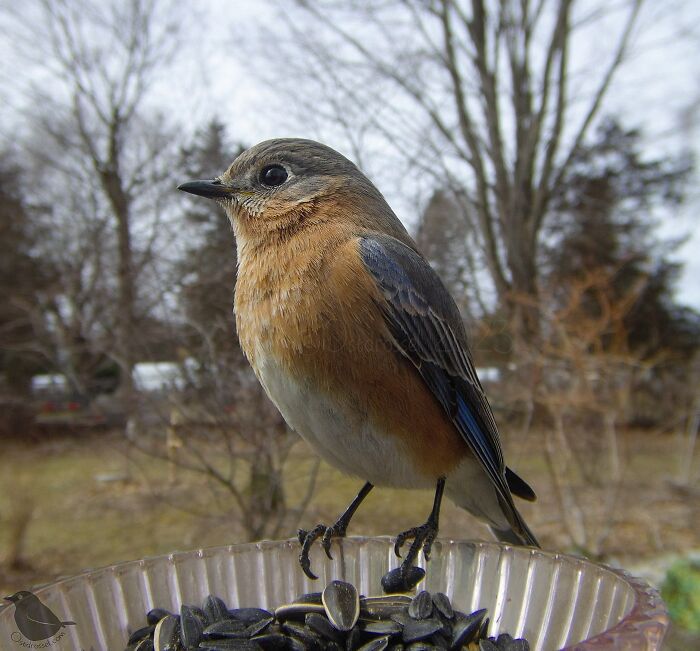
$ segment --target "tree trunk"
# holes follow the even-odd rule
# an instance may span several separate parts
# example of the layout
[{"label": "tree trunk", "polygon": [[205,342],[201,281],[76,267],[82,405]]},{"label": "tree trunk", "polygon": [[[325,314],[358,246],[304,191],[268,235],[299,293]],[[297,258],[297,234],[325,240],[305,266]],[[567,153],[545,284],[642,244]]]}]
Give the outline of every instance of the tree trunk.
[{"label": "tree trunk", "polygon": [[111,162],[108,168],[101,172],[102,183],[111,205],[117,224],[117,232],[118,268],[117,272],[118,288],[118,313],[116,327],[117,350],[120,373],[119,391],[126,414],[130,413],[133,407],[134,389],[133,370],[135,362],[135,302],[136,294],[131,236],[130,202],[115,163]]},{"label": "tree trunk", "polygon": [[536,250],[528,245],[524,238],[519,238],[519,240],[511,243],[513,248],[508,251],[508,265],[512,275],[509,295],[504,302],[508,309],[513,335],[519,340],[524,342],[533,343],[537,341],[540,328],[540,310]]}]

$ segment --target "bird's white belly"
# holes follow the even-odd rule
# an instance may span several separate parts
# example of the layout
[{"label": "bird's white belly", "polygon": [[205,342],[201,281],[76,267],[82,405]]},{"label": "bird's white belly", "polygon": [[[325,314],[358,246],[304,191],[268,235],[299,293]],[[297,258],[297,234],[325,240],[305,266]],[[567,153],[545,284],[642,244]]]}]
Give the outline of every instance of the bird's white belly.
[{"label": "bird's white belly", "polygon": [[341,403],[333,398],[318,391],[308,382],[292,376],[269,355],[256,354],[258,378],[289,426],[302,436],[324,460],[346,473],[359,477],[376,485],[409,488],[421,488],[433,486],[431,482],[426,482],[414,468],[400,441],[390,434],[375,429],[366,414]]}]

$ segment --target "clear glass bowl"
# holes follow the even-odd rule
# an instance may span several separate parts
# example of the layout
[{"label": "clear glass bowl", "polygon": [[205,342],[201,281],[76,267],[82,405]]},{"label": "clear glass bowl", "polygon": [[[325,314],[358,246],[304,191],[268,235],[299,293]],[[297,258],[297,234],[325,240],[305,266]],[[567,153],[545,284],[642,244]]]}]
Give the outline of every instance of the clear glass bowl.
[{"label": "clear glass bowl", "polygon": [[[321,590],[331,579],[344,579],[354,584],[363,595],[381,594],[380,578],[398,563],[391,538],[349,538],[332,544],[333,560],[328,560],[317,545],[312,554],[312,567],[320,579],[312,582],[301,571],[298,563],[299,545],[296,540],[262,542],[191,551],[119,564],[64,579],[33,592],[63,620],[74,620],[77,625],[64,628],[64,636],[51,645],[51,649],[110,651],[123,651],[130,632],[145,625],[145,613],[155,606],[177,611],[182,603],[199,605],[209,593],[222,597],[232,607],[258,606],[272,609],[302,593]],[[532,649],[546,651],[565,648],[578,651],[659,650],[669,621],[666,610],[656,590],[622,572],[574,557],[527,548],[490,543],[441,540],[434,544],[431,558],[426,567],[428,576],[417,588],[447,593],[457,609],[468,612],[487,607],[491,621],[489,635],[505,632],[528,639]],[[21,648],[19,632],[14,620],[14,605],[0,611],[0,649]]]}]

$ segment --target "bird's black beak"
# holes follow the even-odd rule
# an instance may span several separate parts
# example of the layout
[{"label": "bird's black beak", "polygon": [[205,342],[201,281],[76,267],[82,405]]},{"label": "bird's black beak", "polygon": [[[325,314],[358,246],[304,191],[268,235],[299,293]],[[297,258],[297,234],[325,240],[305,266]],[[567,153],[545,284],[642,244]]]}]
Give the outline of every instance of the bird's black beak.
[{"label": "bird's black beak", "polygon": [[201,196],[208,198],[225,198],[231,196],[233,188],[225,184],[219,179],[211,180],[197,180],[184,183],[178,186],[178,190]]},{"label": "bird's black beak", "polygon": [[13,603],[17,601],[15,595],[10,595],[12,596],[8,596],[4,597],[4,600],[8,601]]}]

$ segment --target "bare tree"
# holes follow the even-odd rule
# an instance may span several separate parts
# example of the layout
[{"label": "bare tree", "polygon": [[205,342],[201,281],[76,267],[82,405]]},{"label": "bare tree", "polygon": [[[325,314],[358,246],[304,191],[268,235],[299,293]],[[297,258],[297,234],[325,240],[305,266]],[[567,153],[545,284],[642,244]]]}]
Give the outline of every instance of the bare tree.
[{"label": "bare tree", "polygon": [[[662,358],[646,358],[629,348],[629,333],[625,326],[625,319],[644,289],[645,281],[642,277],[621,296],[614,286],[615,273],[598,267],[582,275],[570,284],[566,302],[552,301],[545,317],[538,345],[523,346],[521,352],[535,371],[532,384],[525,385],[513,377],[514,385],[505,391],[513,399],[536,404],[551,425],[545,428],[544,451],[566,543],[596,557],[606,552],[608,537],[621,519],[633,517],[626,513],[621,498],[623,482],[630,454],[621,444],[621,429],[633,418],[634,406],[633,398],[640,382],[652,371]],[[591,310],[593,300],[597,309]]]},{"label": "bare tree", "polygon": [[43,71],[50,71],[51,84],[34,84],[29,91],[34,106],[28,109],[36,127],[30,149],[42,179],[42,193],[48,202],[78,202],[77,213],[93,211],[96,223],[105,218],[112,234],[113,258],[106,257],[97,273],[111,276],[113,261],[116,283],[115,320],[110,352],[120,368],[120,387],[125,406],[131,403],[133,391],[132,369],[136,360],[138,278],[151,261],[155,240],[164,233],[160,219],[164,211],[162,183],[169,178],[168,152],[176,151],[164,119],[146,109],[152,86],[178,49],[175,11],[158,0],[95,3],[81,0],[41,0],[14,9],[17,28],[13,38],[29,64],[39,61]]},{"label": "bare tree", "polygon": [[[174,504],[200,513],[204,518],[225,519],[233,525],[238,525],[246,541],[288,534],[295,529],[311,498],[318,469],[318,460],[309,467],[291,452],[299,438],[288,430],[281,416],[266,395],[239,347],[233,311],[233,293],[236,274],[236,247],[231,224],[223,209],[215,205],[182,198],[183,222],[188,234],[179,263],[173,266],[168,284],[176,301],[170,315],[171,323],[177,320],[179,369],[173,384],[160,392],[141,392],[139,409],[130,418],[130,439],[137,450],[168,460],[171,482],[160,496]],[[232,143],[223,124],[213,119],[196,132],[191,142],[182,149],[177,167],[184,170],[182,178],[210,178],[222,171],[243,147]],[[182,473],[193,473],[210,489],[202,492],[200,503],[191,495],[185,500],[173,499]]]},{"label": "bare tree", "polygon": [[[93,388],[91,384],[97,370],[106,360],[105,350],[109,348],[115,312],[109,296],[114,293],[114,283],[105,270],[112,266],[108,253],[111,249],[109,221],[92,188],[87,184],[78,184],[73,192],[67,192],[69,184],[61,183],[61,193],[50,202],[39,202],[31,188],[37,185],[36,181],[23,183],[18,172],[14,179],[6,170],[3,175],[3,220],[4,268],[2,336],[3,370],[11,388],[16,375],[29,371],[20,384],[26,384],[24,391],[14,392],[27,398],[31,375],[46,369],[64,373],[75,396],[87,397]],[[44,201],[51,196],[46,190],[53,180],[40,173]]]},{"label": "bare tree", "polygon": [[[406,0],[401,2],[333,0],[322,1],[297,0],[297,12],[285,7],[279,12],[286,22],[287,41],[277,35],[275,65],[261,68],[263,74],[273,68],[277,87],[287,84],[306,121],[323,130],[330,125],[346,133],[354,151],[387,142],[414,171],[453,190],[471,230],[469,251],[480,258],[469,266],[486,266],[499,299],[526,336],[538,332],[538,256],[543,224],[549,213],[550,204],[575,153],[597,118],[614,78],[627,53],[643,0],[630,0],[611,7],[565,0],[534,2],[467,0]],[[601,25],[608,28],[615,24],[615,35],[600,46],[595,64],[580,71],[570,60],[578,37],[590,38]],[[393,165],[388,171],[400,176],[401,169]],[[297,92],[303,76],[305,93]]]},{"label": "bare tree", "polygon": [[[287,427],[279,412],[270,401],[242,356],[237,363],[229,357],[220,358],[216,345],[182,349],[183,354],[196,353],[197,357],[184,357],[177,371],[161,378],[165,381],[160,391],[140,391],[139,408],[128,421],[127,434],[134,451],[169,462],[169,484],[154,487],[158,497],[174,506],[207,519],[225,520],[238,527],[245,540],[280,537],[296,529],[311,500],[321,461],[316,458],[306,464],[294,450],[299,440]],[[182,499],[179,488],[187,485],[180,480],[183,473],[194,475],[209,489]],[[191,325],[209,345],[219,336],[219,324],[213,321],[208,328],[203,322]]]},{"label": "bare tree", "polygon": [[34,344],[47,362],[49,367],[61,372],[67,379],[74,393],[87,399],[94,391],[93,380],[97,371],[106,361],[106,352],[110,347],[116,314],[109,296],[114,294],[115,283],[106,271],[111,266],[109,252],[111,248],[109,224],[104,214],[100,214],[87,192],[78,200],[69,197],[65,205],[49,210],[42,220],[44,224],[52,223],[50,247],[47,242],[41,247],[43,264],[53,272],[51,281],[22,306],[31,319],[35,334]]},{"label": "bare tree", "polygon": [[0,153],[0,391],[18,398],[25,398],[29,393],[31,376],[42,369],[43,356],[36,351],[34,331],[31,320],[24,306],[38,292],[51,283],[51,272],[35,252],[38,243],[45,239],[46,233],[36,226],[26,195],[25,182],[25,172],[15,161],[11,153],[3,149]]},{"label": "bare tree", "polygon": [[454,297],[464,318],[475,321],[470,308],[475,304],[483,307],[477,285],[466,281],[468,274],[473,279],[476,274],[474,269],[466,269],[466,265],[471,259],[467,250],[467,229],[464,220],[455,219],[455,215],[459,213],[459,206],[446,191],[438,190],[433,194],[421,215],[415,237],[417,243],[422,252],[441,278]]}]

